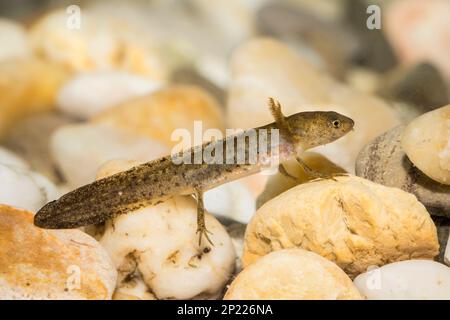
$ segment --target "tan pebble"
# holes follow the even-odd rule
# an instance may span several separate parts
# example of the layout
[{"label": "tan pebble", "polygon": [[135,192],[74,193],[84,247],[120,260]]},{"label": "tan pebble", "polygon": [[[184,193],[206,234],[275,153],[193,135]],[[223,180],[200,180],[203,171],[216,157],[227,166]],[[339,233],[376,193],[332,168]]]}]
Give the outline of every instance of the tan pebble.
[{"label": "tan pebble", "polygon": [[173,146],[181,142],[179,137],[171,137],[175,130],[187,129],[194,144],[194,137],[193,133],[194,121],[201,121],[202,128],[203,130],[198,138],[202,141],[202,133],[206,130],[212,128],[223,131],[224,127],[222,111],[214,98],[201,88],[195,86],[183,85],[176,85],[167,87],[147,96],[141,97],[112,108],[103,112],[91,120],[95,122],[126,129],[133,132],[144,135],[162,142],[168,145]]},{"label": "tan pebble", "polygon": [[315,252],[328,259],[335,262],[351,277],[366,271],[369,266],[413,258],[433,259],[439,252],[436,228],[426,209],[413,195],[399,189],[386,187],[355,176],[336,177],[338,181],[328,180],[315,181],[292,188],[266,203],[255,213],[246,230],[243,260],[244,268],[268,253],[285,248],[298,247]]},{"label": "tan pebble", "polygon": [[441,108],[434,110],[422,115],[414,120],[405,128],[402,139],[402,147],[413,164],[429,177],[443,184],[450,184],[450,104]]},{"label": "tan pebble", "polygon": [[0,205],[0,246],[2,250],[0,257],[0,299],[111,299],[115,286],[117,274],[106,252],[93,238],[78,230],[46,230],[38,228],[33,225],[33,213],[2,205]]},{"label": "tan pebble", "polygon": [[143,75],[155,81],[166,81],[166,70],[149,37],[140,36],[141,32],[122,19],[97,12],[91,12],[87,9],[82,11],[82,27],[77,28],[75,24],[75,15],[69,17],[65,9],[52,11],[40,18],[30,29],[31,44],[35,54],[47,60],[60,64],[72,72],[76,72],[99,69],[104,70],[122,70]]},{"label": "tan pebble", "polygon": [[224,298],[226,300],[235,300],[262,299],[266,300],[285,299],[308,300],[326,300],[361,299],[362,297],[350,279],[340,268],[330,261],[312,252],[300,249],[286,249],[270,253],[242,271],[231,284]]},{"label": "tan pebble", "polygon": [[32,58],[28,59],[13,59],[6,61],[0,62],[0,107],[0,136],[19,119],[29,115],[54,109],[55,97],[60,87],[65,80],[67,75],[61,68],[51,63],[37,59]]}]

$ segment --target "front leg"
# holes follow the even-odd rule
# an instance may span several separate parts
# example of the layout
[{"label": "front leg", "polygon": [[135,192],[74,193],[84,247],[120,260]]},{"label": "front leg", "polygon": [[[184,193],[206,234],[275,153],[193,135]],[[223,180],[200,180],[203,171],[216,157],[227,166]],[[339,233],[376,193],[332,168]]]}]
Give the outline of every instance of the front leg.
[{"label": "front leg", "polygon": [[298,163],[302,168],[307,175],[314,178],[315,179],[331,179],[335,181],[337,181],[334,177],[341,176],[345,176],[349,174],[345,173],[342,173],[324,174],[315,170],[311,168],[298,156],[296,156],[296,160]]},{"label": "front leg", "polygon": [[208,235],[209,234],[213,234],[208,230],[207,230],[205,222],[205,211],[203,199],[203,191],[198,189],[195,189],[197,201],[197,229],[196,233],[199,234],[199,246],[201,246],[202,239],[203,235],[208,241],[211,245],[214,245],[212,241],[210,239]]},{"label": "front leg", "polygon": [[302,180],[292,175],[288,172],[287,171],[283,164],[280,163],[278,167],[278,172],[284,176],[293,180],[297,182],[299,182]]}]

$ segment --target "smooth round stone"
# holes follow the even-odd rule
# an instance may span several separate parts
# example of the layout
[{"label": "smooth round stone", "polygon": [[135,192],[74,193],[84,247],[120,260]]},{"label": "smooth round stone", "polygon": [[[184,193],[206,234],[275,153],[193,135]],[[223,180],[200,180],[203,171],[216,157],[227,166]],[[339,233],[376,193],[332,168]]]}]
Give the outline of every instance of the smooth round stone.
[{"label": "smooth round stone", "polygon": [[81,26],[77,28],[75,15],[69,16],[65,9],[58,9],[47,13],[38,19],[30,28],[30,39],[33,50],[45,59],[61,65],[74,73],[91,70],[122,70],[142,75],[156,81],[166,81],[166,70],[150,36],[141,36],[142,32],[130,25],[127,21],[99,11],[93,12],[84,8],[81,13]]},{"label": "smooth round stone", "polygon": [[[0,258],[0,300],[49,300],[110,299],[114,291],[117,273],[107,253],[98,242],[80,230],[48,230],[36,227],[33,223],[34,213],[4,205],[0,205],[0,240],[2,251]],[[26,194],[26,189],[21,191]]]},{"label": "smooth round stone", "polygon": [[401,142],[404,126],[399,126],[378,137],[364,148],[360,153],[357,159],[356,166],[356,174],[362,177],[383,185],[400,188],[415,195],[421,203],[423,203],[432,214],[441,215],[450,217],[450,186],[439,183],[431,179],[414,166],[402,149]]},{"label": "smooth round stone", "polygon": [[413,258],[432,259],[438,254],[439,246],[435,226],[425,207],[412,195],[400,189],[387,187],[358,177],[349,175],[324,180],[318,180],[302,184],[290,189],[267,202],[258,209],[246,228],[244,251],[242,259],[245,268],[272,251],[295,247],[312,251],[334,262],[346,272],[351,278],[363,272],[371,265],[381,265],[391,262]]},{"label": "smooth round stone", "polygon": [[62,87],[58,94],[57,100],[57,104],[60,110],[76,118],[85,119],[89,118],[105,110],[135,97],[141,96],[152,92],[159,88],[161,84],[157,82],[141,76],[125,72],[117,71],[96,71],[77,74]]},{"label": "smooth round stone", "polygon": [[370,300],[391,300],[395,299],[428,300],[450,300],[450,268],[440,263],[429,260],[406,260],[385,265],[379,268],[375,268],[355,278],[354,283],[364,297]]},{"label": "smooth round stone", "polygon": [[247,223],[256,210],[256,199],[249,188],[239,180],[230,182],[206,191],[204,195],[204,204],[207,211],[217,216],[226,216],[242,223]]},{"label": "smooth round stone", "polygon": [[140,162],[146,162],[165,155],[170,152],[168,148],[156,141],[143,136],[119,129],[95,124],[78,124],[63,126],[54,132],[51,138],[51,152],[57,164],[68,184],[72,187],[77,187],[94,181],[98,168],[109,160],[120,159],[135,159]]},{"label": "smooth round stone", "polygon": [[31,53],[29,46],[27,35],[25,28],[16,22],[8,19],[0,18],[0,37],[1,41],[0,48],[0,61],[6,60],[12,58],[21,58],[28,57]]},{"label": "smooth round stone", "polygon": [[48,111],[54,109],[56,94],[68,75],[61,67],[50,62],[35,58],[16,58],[6,61],[0,62],[0,73],[1,77],[0,86],[0,137],[19,120],[31,115]]},{"label": "smooth round stone", "polygon": [[362,297],[350,279],[337,265],[315,253],[300,249],[286,249],[275,252],[271,252],[240,272],[230,285],[225,295],[224,300],[275,300],[279,299],[302,300],[342,300],[361,299]]},{"label": "smooth round stone", "polygon": [[191,85],[171,85],[144,96],[126,102],[102,112],[92,119],[92,123],[103,124],[115,128],[123,129],[161,142],[169,146],[177,146],[189,140],[189,147],[202,142],[203,134],[207,129],[216,129],[224,131],[224,121],[223,112],[215,99],[206,91],[199,87]]},{"label": "smooth round stone", "polygon": [[14,167],[0,164],[0,203],[28,210],[28,211],[35,212],[48,202],[54,200],[59,197],[59,192],[53,184],[44,177],[37,173],[18,167]]},{"label": "smooth round stone", "polygon": [[442,184],[450,185],[450,105],[448,105],[429,112],[420,116],[407,125],[403,133],[401,144],[403,149],[406,153],[411,162],[430,178]]}]

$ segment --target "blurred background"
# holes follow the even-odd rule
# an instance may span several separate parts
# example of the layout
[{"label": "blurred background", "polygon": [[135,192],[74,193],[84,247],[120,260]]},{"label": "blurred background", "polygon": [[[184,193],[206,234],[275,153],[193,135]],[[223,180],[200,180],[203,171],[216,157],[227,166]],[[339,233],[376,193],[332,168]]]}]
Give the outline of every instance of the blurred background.
[{"label": "blurred background", "polygon": [[[193,120],[201,120],[204,128],[250,128],[273,121],[266,107],[269,95],[280,101],[286,114],[308,110],[334,110],[354,118],[355,131],[331,145],[313,150],[309,164],[325,172],[354,172],[357,155],[364,146],[382,133],[419,115],[449,103],[450,59],[450,0],[401,0],[383,1],[347,0],[213,0],[79,1],[34,0],[0,1],[0,144],[4,154],[12,153],[25,160],[29,169],[37,171],[59,187],[64,192],[93,181],[104,164],[115,159],[146,161],[168,154],[176,143],[170,136],[178,128],[192,129]],[[228,197],[233,200],[209,209],[233,214],[236,219],[246,222],[255,210],[255,199],[266,187],[267,177],[256,177],[230,188]],[[292,182],[275,183],[267,199],[287,188]],[[236,200],[246,196],[246,201]]]}]

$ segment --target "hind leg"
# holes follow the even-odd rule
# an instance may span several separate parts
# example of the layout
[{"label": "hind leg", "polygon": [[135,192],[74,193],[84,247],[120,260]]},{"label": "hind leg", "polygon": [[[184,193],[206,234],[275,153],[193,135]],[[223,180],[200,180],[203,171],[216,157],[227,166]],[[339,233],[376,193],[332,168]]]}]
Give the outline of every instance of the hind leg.
[{"label": "hind leg", "polygon": [[206,228],[205,219],[205,210],[203,200],[203,192],[200,190],[196,189],[197,207],[197,229],[196,233],[199,234],[199,246],[201,246],[203,235],[211,245],[214,245],[210,239],[208,235],[209,234],[213,234]]}]

